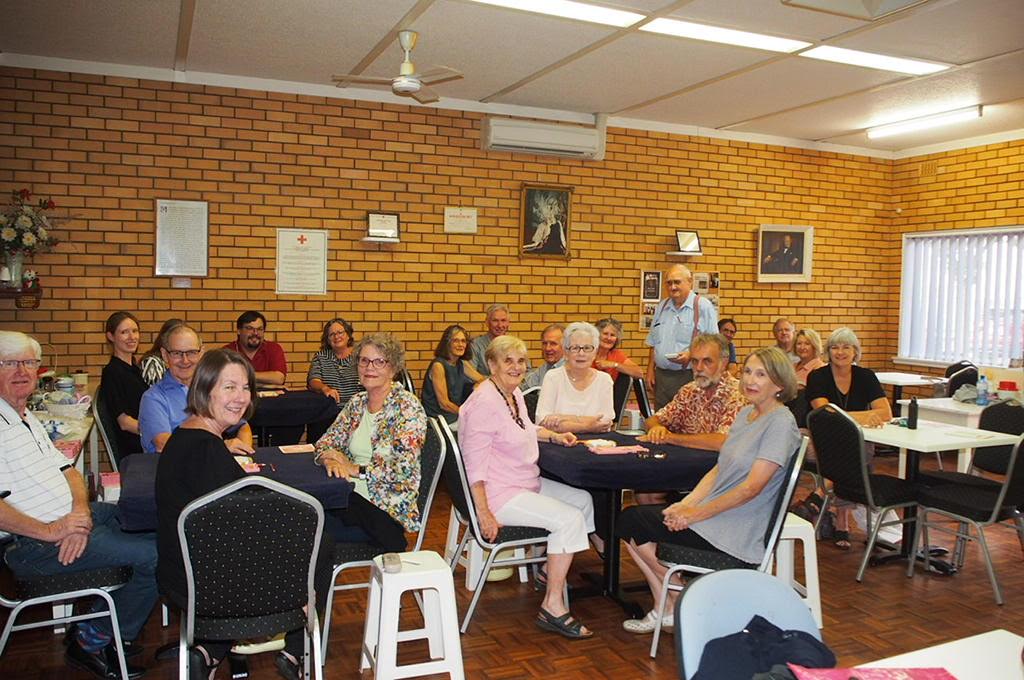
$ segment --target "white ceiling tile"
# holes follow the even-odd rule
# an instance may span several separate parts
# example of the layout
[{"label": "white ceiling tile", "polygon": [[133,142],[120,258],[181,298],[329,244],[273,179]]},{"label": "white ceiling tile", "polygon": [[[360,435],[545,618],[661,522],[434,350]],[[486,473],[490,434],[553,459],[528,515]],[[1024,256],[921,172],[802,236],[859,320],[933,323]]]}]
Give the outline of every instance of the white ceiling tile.
[{"label": "white ceiling tile", "polygon": [[138,65],[148,67],[171,68],[174,64],[179,7],[178,2],[139,2],[135,0],[104,0],[100,2],[81,2],[77,0],[37,0],[33,2],[3,2],[0,6],[0,52],[39,55],[68,59]]},{"label": "white ceiling tile", "polygon": [[901,78],[896,74],[788,56],[783,60],[646,107],[630,111],[626,115],[670,122],[718,128],[781,110],[822,100],[834,96],[874,86]]},{"label": "white ceiling tile", "polygon": [[614,112],[729,71],[737,69],[774,57],[773,53],[645,33],[629,35],[587,55],[562,68],[502,97],[501,102],[556,108],[570,96],[579,110],[590,112]]},{"label": "white ceiling tile", "polygon": [[329,84],[332,74],[348,72],[413,5],[415,0],[287,0],[249,0],[242,2],[216,0],[197,2],[187,68],[191,70],[325,84]]},{"label": "white ceiling tile", "polygon": [[848,38],[836,41],[834,45],[852,49],[957,64],[963,64],[1024,47],[1024,2],[1020,0],[961,0],[957,2],[938,3],[926,6],[900,19]]},{"label": "white ceiling tile", "polygon": [[867,22],[822,12],[784,5],[777,0],[694,0],[668,16],[674,18],[752,32],[760,32],[776,36],[817,41],[863,26]]}]

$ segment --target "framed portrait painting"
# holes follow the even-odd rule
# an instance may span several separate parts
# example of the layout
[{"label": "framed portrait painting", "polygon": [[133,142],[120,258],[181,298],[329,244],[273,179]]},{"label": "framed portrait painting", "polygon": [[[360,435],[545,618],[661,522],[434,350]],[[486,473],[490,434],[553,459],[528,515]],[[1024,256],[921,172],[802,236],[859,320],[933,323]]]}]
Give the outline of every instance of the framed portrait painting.
[{"label": "framed portrait painting", "polygon": [[761,225],[758,234],[758,282],[810,282],[812,273],[813,241],[813,226]]},{"label": "framed portrait painting", "polygon": [[521,254],[528,255],[568,258],[571,221],[571,197],[573,189],[568,187],[523,184],[521,202]]}]

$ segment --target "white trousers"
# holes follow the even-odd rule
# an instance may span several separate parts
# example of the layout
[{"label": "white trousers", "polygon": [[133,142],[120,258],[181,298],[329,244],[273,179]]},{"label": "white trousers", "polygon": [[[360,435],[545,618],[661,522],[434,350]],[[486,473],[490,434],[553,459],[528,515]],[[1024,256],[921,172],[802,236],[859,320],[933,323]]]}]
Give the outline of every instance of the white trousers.
[{"label": "white trousers", "polygon": [[494,516],[501,525],[538,527],[550,531],[547,549],[549,553],[559,554],[580,552],[588,549],[588,534],[594,531],[594,509],[589,492],[541,477],[541,487],[539,492],[522,492],[508,500]]}]

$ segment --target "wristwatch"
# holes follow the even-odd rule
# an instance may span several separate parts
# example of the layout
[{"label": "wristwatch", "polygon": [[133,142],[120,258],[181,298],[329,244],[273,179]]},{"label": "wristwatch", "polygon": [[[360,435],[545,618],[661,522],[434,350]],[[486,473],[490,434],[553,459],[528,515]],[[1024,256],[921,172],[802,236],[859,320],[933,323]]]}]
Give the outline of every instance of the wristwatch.
[{"label": "wristwatch", "polygon": [[358,473],[357,478],[360,479],[365,479],[366,473],[366,466],[362,465],[358,465]]}]

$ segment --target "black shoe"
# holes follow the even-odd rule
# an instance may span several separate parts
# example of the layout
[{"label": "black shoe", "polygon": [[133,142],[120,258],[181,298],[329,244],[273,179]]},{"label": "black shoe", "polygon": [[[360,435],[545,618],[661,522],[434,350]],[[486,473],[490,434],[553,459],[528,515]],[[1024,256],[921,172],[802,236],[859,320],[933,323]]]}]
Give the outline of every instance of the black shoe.
[{"label": "black shoe", "polygon": [[[65,655],[66,662],[72,666],[87,671],[104,680],[119,680],[121,675],[117,654],[112,643],[98,652],[94,653],[87,652],[76,642],[68,645]],[[143,667],[126,664],[129,680],[141,677],[146,672]]]},{"label": "black shoe", "polygon": [[[144,652],[142,645],[137,642],[133,641],[122,640],[126,659],[133,658]],[[63,641],[64,645],[67,647],[74,641],[77,645],[76,634],[78,624],[72,624],[67,627]],[[110,646],[113,648],[113,641]]]},{"label": "black shoe", "polygon": [[283,653],[279,653],[275,658],[275,665],[279,675],[287,680],[298,680],[302,675],[302,670],[299,664],[293,661],[290,657]]}]

